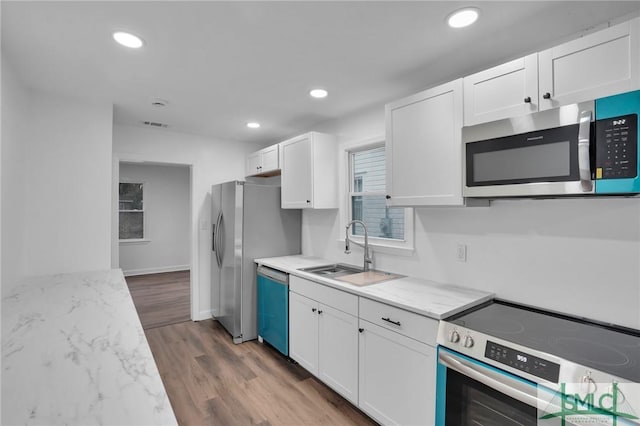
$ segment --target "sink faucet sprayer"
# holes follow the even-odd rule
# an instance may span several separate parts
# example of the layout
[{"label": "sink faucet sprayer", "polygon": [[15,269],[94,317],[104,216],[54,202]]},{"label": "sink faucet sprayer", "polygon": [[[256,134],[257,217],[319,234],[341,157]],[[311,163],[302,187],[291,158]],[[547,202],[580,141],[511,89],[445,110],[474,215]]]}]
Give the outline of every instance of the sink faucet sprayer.
[{"label": "sink faucet sprayer", "polygon": [[[359,220],[352,220],[346,225],[345,234],[345,253],[350,255],[350,242],[351,242],[364,248],[364,260],[363,271],[369,271],[369,266],[372,262],[372,257],[369,246],[368,241],[368,233],[366,225],[363,221]],[[361,224],[364,230],[364,245],[356,241],[350,241],[349,236],[349,230],[352,225],[357,223]]]}]

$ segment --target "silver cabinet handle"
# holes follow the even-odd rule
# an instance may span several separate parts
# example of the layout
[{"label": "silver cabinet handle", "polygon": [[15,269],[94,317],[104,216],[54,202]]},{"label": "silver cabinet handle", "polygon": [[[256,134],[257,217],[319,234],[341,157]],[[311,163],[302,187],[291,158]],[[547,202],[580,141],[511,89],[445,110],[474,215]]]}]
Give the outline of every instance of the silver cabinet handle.
[{"label": "silver cabinet handle", "polygon": [[584,192],[588,192],[592,191],[593,186],[591,178],[590,159],[590,134],[592,111],[582,111],[580,115],[578,137],[578,163],[581,186]]}]

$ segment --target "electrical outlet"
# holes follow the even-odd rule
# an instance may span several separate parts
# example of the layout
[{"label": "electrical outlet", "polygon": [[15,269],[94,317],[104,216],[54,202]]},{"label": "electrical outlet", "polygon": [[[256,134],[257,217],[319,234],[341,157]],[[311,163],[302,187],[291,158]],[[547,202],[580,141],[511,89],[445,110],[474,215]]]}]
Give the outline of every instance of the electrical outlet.
[{"label": "electrical outlet", "polygon": [[457,260],[460,262],[466,262],[467,258],[467,245],[465,244],[458,244],[457,247]]}]

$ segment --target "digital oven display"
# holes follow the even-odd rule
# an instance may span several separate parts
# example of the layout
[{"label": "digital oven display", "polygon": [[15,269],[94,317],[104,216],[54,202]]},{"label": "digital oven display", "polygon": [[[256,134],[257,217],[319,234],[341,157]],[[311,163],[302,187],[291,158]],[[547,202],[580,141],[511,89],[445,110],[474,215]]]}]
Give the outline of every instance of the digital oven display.
[{"label": "digital oven display", "polygon": [[485,357],[519,370],[544,379],[551,382],[558,383],[560,365],[526,353],[489,341],[487,341],[485,349]]}]

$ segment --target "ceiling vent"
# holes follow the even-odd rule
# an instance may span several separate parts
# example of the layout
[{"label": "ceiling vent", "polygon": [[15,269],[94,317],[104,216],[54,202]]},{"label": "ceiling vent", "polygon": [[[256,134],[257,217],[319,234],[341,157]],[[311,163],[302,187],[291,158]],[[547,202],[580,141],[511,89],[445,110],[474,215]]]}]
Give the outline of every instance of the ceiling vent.
[{"label": "ceiling vent", "polygon": [[151,104],[153,107],[160,108],[166,107],[168,105],[168,101],[160,98],[154,98],[153,100],[152,98]]},{"label": "ceiling vent", "polygon": [[161,128],[166,128],[169,126],[166,124],[157,122],[147,121],[143,121],[142,123],[147,126]]}]

